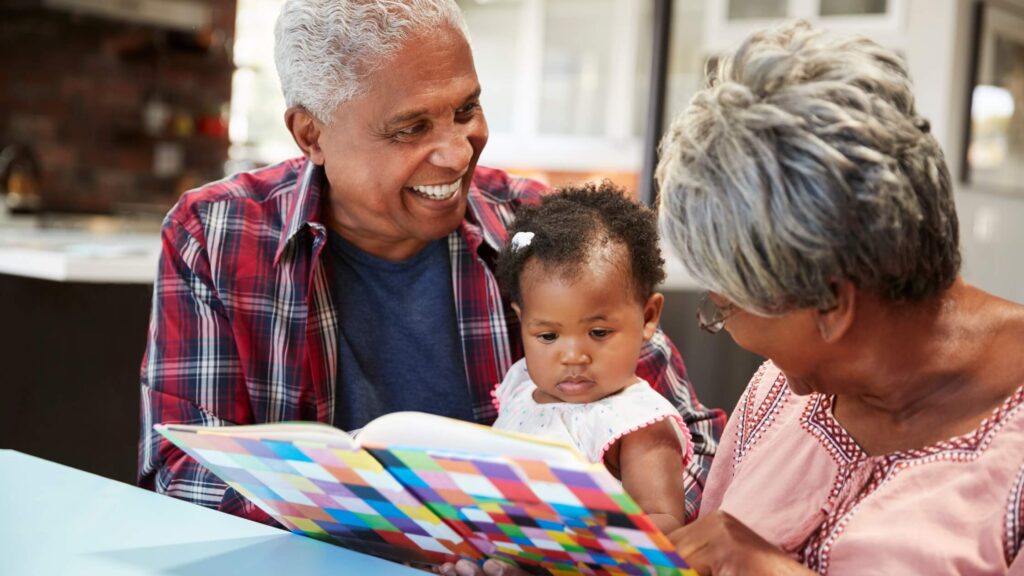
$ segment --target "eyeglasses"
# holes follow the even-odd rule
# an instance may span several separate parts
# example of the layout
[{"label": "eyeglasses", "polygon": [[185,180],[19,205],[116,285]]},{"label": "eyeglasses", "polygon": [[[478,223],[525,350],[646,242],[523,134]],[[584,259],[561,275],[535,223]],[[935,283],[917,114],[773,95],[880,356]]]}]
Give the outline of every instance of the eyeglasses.
[{"label": "eyeglasses", "polygon": [[739,311],[738,307],[730,303],[723,306],[716,304],[710,297],[710,292],[705,292],[698,304],[697,309],[697,321],[700,328],[711,334],[715,334],[721,331],[724,327],[726,320]]}]

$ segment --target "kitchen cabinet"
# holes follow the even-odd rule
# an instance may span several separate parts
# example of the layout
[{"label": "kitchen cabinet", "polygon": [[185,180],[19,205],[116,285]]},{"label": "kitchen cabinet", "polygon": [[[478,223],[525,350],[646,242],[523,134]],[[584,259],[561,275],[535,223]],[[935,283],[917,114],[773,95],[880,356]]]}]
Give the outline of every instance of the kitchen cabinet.
[{"label": "kitchen cabinet", "polygon": [[159,242],[156,230],[124,232],[125,225],[112,219],[91,219],[88,226],[53,228],[23,219],[0,226],[0,367],[0,448],[14,449],[117,480],[133,483],[136,475],[139,410],[139,369],[144,351]]},{"label": "kitchen cabinet", "polygon": [[0,342],[0,448],[14,449],[123,482],[135,483],[139,410],[139,368],[144,350],[152,288],[144,284],[61,282],[0,273],[0,315],[3,319]]}]

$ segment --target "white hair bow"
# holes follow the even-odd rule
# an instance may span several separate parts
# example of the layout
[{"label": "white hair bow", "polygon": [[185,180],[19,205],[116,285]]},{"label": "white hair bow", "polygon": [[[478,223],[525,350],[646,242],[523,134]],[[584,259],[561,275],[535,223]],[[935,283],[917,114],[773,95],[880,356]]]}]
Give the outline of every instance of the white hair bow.
[{"label": "white hair bow", "polygon": [[519,231],[511,238],[511,248],[513,252],[517,252],[528,247],[531,243],[535,235],[533,232]]}]

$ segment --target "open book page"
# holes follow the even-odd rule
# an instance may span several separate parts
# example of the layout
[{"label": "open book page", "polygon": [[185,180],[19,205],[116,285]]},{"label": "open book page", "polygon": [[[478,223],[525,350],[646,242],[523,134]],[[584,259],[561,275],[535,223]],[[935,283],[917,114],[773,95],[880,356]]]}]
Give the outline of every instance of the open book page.
[{"label": "open book page", "polygon": [[356,447],[350,436],[329,426],[312,423],[276,424],[209,428],[179,425],[157,425],[156,430],[291,531],[397,561],[438,564],[458,557],[481,559],[482,555],[418,500],[367,452]]},{"label": "open book page", "polygon": [[502,557],[528,568],[537,566],[556,574],[693,574],[661,533],[602,465],[587,462],[573,447],[428,414],[396,413],[373,420],[353,440],[350,435],[321,424],[294,423],[212,428],[161,424],[157,430],[293,532],[335,542],[353,549],[396,560],[439,563],[459,557],[478,559],[488,556]]},{"label": "open book page", "polygon": [[501,557],[525,566],[538,566],[556,574],[692,574],[664,534],[660,532],[604,466],[587,462],[575,449],[558,443],[425,414],[396,413],[379,418],[366,426],[358,436],[358,441],[435,513],[485,555]]},{"label": "open book page", "polygon": [[221,427],[175,424],[169,424],[164,427],[174,431],[189,431],[203,435],[226,436],[237,438],[243,438],[288,441],[297,441],[320,442],[335,447],[356,450],[360,448],[354,437],[343,431],[327,424],[316,422],[281,422],[277,423],[238,426],[227,426]]},{"label": "open book page", "polygon": [[357,435],[358,443],[365,447],[382,447],[424,449],[457,453],[471,453],[556,462],[585,463],[586,459],[573,447],[566,444],[513,432],[498,430],[487,426],[420,412],[396,412],[379,417],[367,424]]}]

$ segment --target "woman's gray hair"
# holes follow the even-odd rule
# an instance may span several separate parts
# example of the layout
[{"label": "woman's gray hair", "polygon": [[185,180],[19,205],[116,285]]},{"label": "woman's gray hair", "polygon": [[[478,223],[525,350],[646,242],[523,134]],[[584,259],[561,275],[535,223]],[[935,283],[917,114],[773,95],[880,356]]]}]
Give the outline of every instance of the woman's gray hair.
[{"label": "woman's gray hair", "polygon": [[402,47],[405,41],[419,33],[430,33],[447,24],[468,39],[468,32],[462,13],[454,0],[287,0],[282,7],[275,26],[275,62],[287,106],[302,106],[321,121],[329,124],[338,105],[366,92],[363,80],[370,74],[384,65],[390,57]]},{"label": "woman's gray hair", "polygon": [[958,224],[946,162],[926,120],[916,114],[911,83],[900,56],[864,38],[837,39],[801,21],[753,34],[734,51],[709,67],[706,86],[696,94],[664,138],[657,178],[660,185],[661,229],[689,271],[700,283],[749,311],[770,316],[801,307],[832,308],[835,282],[843,279],[893,302],[917,301],[943,291],[955,281],[960,267]]}]

